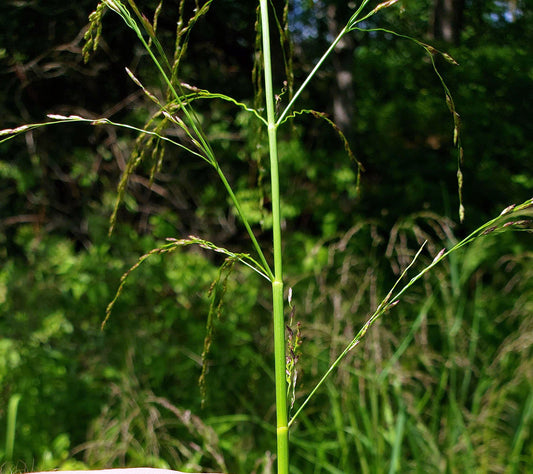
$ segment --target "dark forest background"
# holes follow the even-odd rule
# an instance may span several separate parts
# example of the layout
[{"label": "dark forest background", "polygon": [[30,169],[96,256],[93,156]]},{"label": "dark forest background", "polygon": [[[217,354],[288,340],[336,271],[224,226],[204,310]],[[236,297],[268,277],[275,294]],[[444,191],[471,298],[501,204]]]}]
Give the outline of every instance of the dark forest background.
[{"label": "dark forest background", "polygon": [[[208,290],[223,259],[197,248],[152,258],[132,274],[105,330],[99,328],[124,272],[144,254],[168,239],[196,235],[236,251],[251,252],[248,240],[215,173],[202,162],[174,148],[166,149],[162,168],[150,184],[150,165],[142,166],[132,175],[113,235],[107,235],[119,180],[135,144],[136,134],[108,126],[69,124],[37,129],[0,145],[0,464],[6,469],[147,466],[240,473],[273,473],[274,403],[269,290],[247,268],[236,269],[227,283],[226,303],[215,325],[205,407],[198,384],[209,303]],[[425,239],[428,243],[426,261],[511,205],[533,196],[533,15],[525,0],[404,0],[366,21],[365,28],[381,27],[414,37],[452,55],[458,66],[436,57],[437,65],[453,95],[462,126],[465,222],[458,219],[457,155],[453,143],[453,121],[440,83],[423,48],[385,32],[354,32],[342,43],[301,98],[300,107],[326,112],[344,133],[364,171],[357,187],[357,170],[336,133],[325,121],[304,115],[293,120],[281,131],[281,164],[287,287],[293,287],[295,310],[304,332],[296,406],[379,303]],[[437,267],[370,331],[314,400],[291,433],[294,473],[463,472],[529,472],[533,467],[533,254],[529,232],[510,232],[486,236]],[[108,118],[141,127],[155,109],[124,71],[127,66],[154,92],[162,86],[145,53],[115,13],[106,13],[101,46],[87,64],[82,57],[83,37],[95,0],[3,0],[0,5],[0,130],[46,120],[46,113]],[[253,79],[256,2],[216,0],[192,32],[180,75],[183,82],[253,104],[259,89]],[[264,136],[250,116],[222,100],[198,103],[199,116],[260,241],[270,247],[267,158]],[[294,83],[297,87],[356,8],[355,1],[295,0],[289,7]],[[159,18],[158,35],[171,52],[179,1],[167,1]],[[282,47],[275,47],[275,88],[285,102]],[[4,433],[17,399],[14,451]],[[158,2],[147,0],[138,4],[150,19]],[[284,2],[272,1],[281,19]]]}]

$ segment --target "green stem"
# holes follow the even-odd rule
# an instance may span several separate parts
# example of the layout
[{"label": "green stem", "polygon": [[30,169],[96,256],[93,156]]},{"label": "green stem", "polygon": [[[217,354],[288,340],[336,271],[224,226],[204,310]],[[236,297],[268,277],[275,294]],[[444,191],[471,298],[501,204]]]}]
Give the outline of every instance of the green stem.
[{"label": "green stem", "polygon": [[263,266],[262,268],[266,273],[270,281],[273,282],[274,280],[274,276],[268,264],[260,246],[247,220],[238,200],[237,199],[230,185],[222,171],[217,162],[215,162],[215,168],[233,203],[238,213],[241,217],[243,223],[252,241],[254,247],[260,258],[261,262]]},{"label": "green stem", "polygon": [[21,394],[15,394],[11,396],[8,405],[8,410],[7,423],[6,434],[5,457],[6,461],[10,464],[13,460],[13,456],[15,440],[16,419],[17,415],[18,407],[21,397]]},{"label": "green stem", "polygon": [[274,278],[272,282],[275,367],[277,429],[277,474],[289,474],[288,423],[285,367],[286,363],[285,354],[285,332],[283,300],[282,250],[281,241],[281,213],[279,183],[279,175],[275,112],[271,62],[268,11],[268,0],[260,0],[264,66],[266,104],[267,114],[270,163],[273,224]]}]

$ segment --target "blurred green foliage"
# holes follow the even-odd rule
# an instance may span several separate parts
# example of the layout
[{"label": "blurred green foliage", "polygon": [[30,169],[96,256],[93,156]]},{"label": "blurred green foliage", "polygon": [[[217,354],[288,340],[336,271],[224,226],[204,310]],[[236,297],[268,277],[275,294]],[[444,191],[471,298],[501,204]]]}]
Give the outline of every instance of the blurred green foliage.
[{"label": "blurred green foliage", "polygon": [[[198,248],[150,258],[131,275],[104,331],[99,328],[123,273],[167,237],[199,236],[235,251],[250,251],[242,230],[215,175],[197,161],[170,148],[152,187],[147,179],[148,169],[139,169],[131,181],[113,236],[107,236],[117,183],[136,136],[110,128],[70,125],[35,131],[0,146],[0,463],[4,463],[7,407],[13,394],[20,394],[14,451],[15,470],[137,465],[246,473],[272,472],[273,373],[268,291],[250,270],[238,267],[228,282],[226,302],[215,329],[209,361],[206,407],[202,409],[198,382],[209,301],[207,293],[223,259]],[[533,16],[521,2],[466,2],[461,42],[455,45],[436,42],[462,65],[438,64],[453,93],[463,124],[466,223],[455,223],[458,205],[452,122],[440,86],[422,49],[384,33],[355,33],[352,59],[355,119],[348,137],[358,160],[365,166],[360,192],[356,186],[356,169],[330,126],[307,115],[296,117],[282,133],[281,151],[286,271],[304,336],[296,406],[385,295],[423,240],[428,240],[427,260],[508,205],[530,198],[533,181],[531,131]],[[525,472],[532,467],[533,269],[530,234],[508,234],[486,237],[432,273],[368,334],[297,423],[292,436],[294,472]],[[122,70],[127,65],[154,91],[160,87],[157,77],[118,19],[106,14],[102,46],[86,66],[81,59],[81,33],[95,1],[84,0],[71,7],[58,0],[44,2],[5,0],[0,6],[1,129],[43,120],[46,112],[103,116],[142,126],[152,108]],[[193,31],[183,71],[184,82],[254,103],[253,60],[255,4],[220,0]],[[214,101],[199,104],[199,112],[221,162],[260,240],[268,243],[270,211],[264,135],[257,135],[253,120],[229,104]],[[298,83],[328,42],[328,8],[342,2],[294,2],[295,74]],[[400,8],[383,10],[383,25],[426,41],[432,3],[405,1]],[[330,62],[303,98],[303,106],[332,113],[335,66]],[[172,41],[177,6],[169,3],[162,12],[158,30],[163,40]],[[151,15],[157,2],[146,1],[142,9]],[[284,72],[280,67],[276,85],[281,93]]]}]

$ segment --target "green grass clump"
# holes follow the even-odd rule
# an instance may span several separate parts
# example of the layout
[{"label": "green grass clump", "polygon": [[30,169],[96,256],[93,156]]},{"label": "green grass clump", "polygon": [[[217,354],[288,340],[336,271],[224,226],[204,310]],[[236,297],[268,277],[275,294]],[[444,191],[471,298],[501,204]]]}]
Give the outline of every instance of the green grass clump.
[{"label": "green grass clump", "polygon": [[[398,304],[386,320],[377,321],[367,335],[367,343],[347,355],[326,385],[325,392],[295,425],[292,438],[294,444],[293,457],[297,466],[319,466],[325,472],[453,472],[465,469],[469,472],[522,472],[531,464],[530,414],[532,353],[528,342],[531,336],[531,297],[532,293],[531,252],[519,247],[513,253],[502,256],[499,238],[487,236],[458,252],[445,263],[424,276],[422,284],[412,289],[403,304]],[[307,281],[308,301],[299,301],[300,306],[310,305],[314,314],[324,315],[304,330],[308,335],[303,370],[306,381],[315,380],[331,365],[349,333],[365,322],[346,315],[358,313],[353,310],[384,298],[377,281],[393,277],[417,250],[416,246],[420,236],[431,237],[427,244],[436,249],[443,245],[439,235],[453,242],[454,236],[448,221],[417,217],[398,224],[389,239],[372,245],[386,247],[389,257],[383,260],[365,257],[352,249],[366,240],[362,228],[333,240],[328,246],[329,263]],[[339,262],[346,260],[344,267],[357,270],[343,273],[340,279],[328,278],[331,273],[338,274]],[[515,296],[511,306],[508,298],[511,294]]]}]

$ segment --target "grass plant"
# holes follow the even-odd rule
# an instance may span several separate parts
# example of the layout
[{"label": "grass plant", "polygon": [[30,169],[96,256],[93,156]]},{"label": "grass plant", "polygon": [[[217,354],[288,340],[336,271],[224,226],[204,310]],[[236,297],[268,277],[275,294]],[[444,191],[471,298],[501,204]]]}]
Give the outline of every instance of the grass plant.
[{"label": "grass plant", "polygon": [[10,399],[7,409],[7,418],[5,444],[5,449],[1,460],[9,466],[13,461],[13,455],[15,442],[16,426],[16,421],[18,408],[21,398],[21,394],[13,394]]},{"label": "grass plant", "polygon": [[[282,233],[283,210],[281,197],[278,129],[303,113],[325,118],[315,111],[295,108],[302,93],[331,55],[340,39],[354,31],[384,31],[415,42],[426,50],[443,88],[453,123],[453,139],[458,156],[459,217],[464,218],[462,198],[462,151],[459,132],[459,117],[449,90],[437,69],[434,58],[438,55],[453,63],[453,58],[421,42],[387,30],[362,28],[364,21],[395,4],[393,0],[374,5],[368,0],[363,0],[321,58],[278,113],[272,70],[271,5],[267,0],[260,0],[258,5],[261,64],[257,67],[263,72],[264,106],[252,107],[226,95],[203,90],[182,82],[180,66],[185,53],[191,29],[209,10],[212,0],[196,2],[192,16],[185,18],[185,0],[180,1],[178,28],[172,57],[168,57],[157,35],[157,22],[162,3],[158,4],[151,22],[133,0],[102,0],[92,15],[85,51],[86,55],[96,48],[100,37],[104,11],[110,10],[119,15],[141,43],[164,85],[164,92],[158,96],[146,88],[134,72],[127,70],[127,74],[157,108],[143,128],[115,122],[105,117],[94,119],[73,115],[49,115],[50,121],[0,131],[1,143],[38,127],[74,123],[86,123],[96,126],[109,125],[133,130],[139,134],[134,151],[119,184],[115,209],[111,218],[111,231],[116,224],[118,210],[124,198],[130,176],[143,161],[151,162],[151,181],[164,162],[164,144],[172,145],[204,162],[220,179],[251,243],[251,253],[234,252],[197,236],[168,240],[165,244],[144,255],[123,277],[115,297],[108,306],[105,325],[129,275],[151,256],[168,254],[189,246],[197,246],[222,255],[224,262],[210,290],[210,305],[202,357],[201,385],[205,384],[215,321],[220,314],[228,277],[239,262],[271,284],[274,360],[274,380],[276,399],[277,474],[290,473],[289,442],[297,456],[316,466],[315,472],[350,472],[356,462],[361,472],[406,472],[401,464],[402,450],[408,449],[418,471],[429,472],[433,469],[455,472],[469,459],[473,468],[480,437],[490,444],[488,432],[473,433],[469,425],[476,422],[464,415],[464,407],[470,404],[474,420],[482,416],[487,403],[504,415],[507,408],[498,404],[498,387],[485,391],[486,376],[474,373],[483,315],[476,312],[469,324],[469,343],[460,342],[458,335],[465,327],[466,308],[470,304],[463,292],[469,272],[464,268],[464,253],[479,241],[509,230],[527,230],[531,222],[521,216],[530,212],[533,199],[512,206],[459,241],[450,241],[447,248],[437,248],[435,242],[417,238],[418,247],[402,253],[393,242],[387,251],[397,251],[398,260],[393,285],[384,295],[376,291],[372,298],[351,302],[351,310],[370,314],[359,327],[347,326],[337,317],[338,330],[344,325],[344,342],[335,341],[320,364],[326,367],[306,396],[298,395],[298,401],[290,414],[291,389],[299,389],[294,381],[296,358],[287,348],[286,310],[291,304],[292,289],[285,291]],[[268,138],[272,240],[271,249],[262,249],[245,210],[214,151],[194,104],[201,99],[223,100],[248,113],[266,132]],[[416,386],[415,376],[406,374],[390,387],[387,378],[425,325],[438,299],[443,319],[439,322],[444,352],[435,354],[435,361],[419,361],[435,368],[435,363],[444,363],[444,371],[434,371],[431,394],[410,405],[402,395],[408,385]],[[444,283],[419,308],[400,341],[384,356],[379,356],[379,330],[369,340],[368,356],[357,362],[368,366],[355,372],[347,364],[371,328],[404,301],[409,302],[409,291],[419,282],[431,284],[431,276],[446,259],[451,278]],[[169,445],[170,456],[176,463],[185,458],[188,468],[200,469],[202,456],[211,456],[219,469],[227,469],[212,432],[199,420],[192,418],[186,427],[206,443],[194,454],[184,445]],[[180,410],[146,394],[147,416],[143,407],[123,407],[129,434],[136,423],[161,423],[161,405],[182,421],[187,418]],[[533,397],[529,396],[525,404],[519,407],[521,422],[514,435],[507,472],[519,472],[521,455],[533,413]],[[330,444],[300,437],[295,425],[316,425],[316,415],[306,413],[319,394],[327,398],[331,407],[331,423],[321,419],[316,431],[327,440],[331,435],[335,441]],[[120,438],[121,426],[102,424],[100,438],[122,447],[121,456],[136,455],[130,444]],[[150,448],[143,458],[159,456],[159,440],[154,425],[140,430],[155,435],[145,441]],[[494,365],[506,363],[507,351],[502,347],[502,352],[494,355]],[[163,135],[167,127],[174,127],[182,138],[178,140]],[[463,354],[465,360],[444,362],[446,354]],[[86,447],[92,456],[104,455],[100,445]],[[454,427],[441,438],[442,419]],[[376,282],[362,279],[362,291],[373,288]],[[459,461],[455,455],[458,445],[465,454]],[[516,373],[516,387],[526,382]],[[95,459],[95,464],[107,464],[111,459]],[[130,399],[122,394],[118,396],[124,404]],[[279,30],[284,31],[284,26],[274,17]],[[359,395],[355,400],[348,396],[355,392]],[[290,429],[296,432],[289,441]],[[475,292],[474,301],[482,297]],[[426,465],[432,458],[432,468]]]}]

